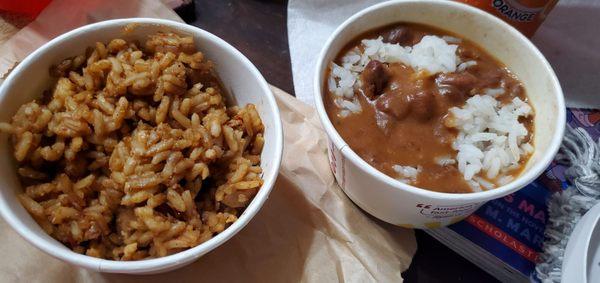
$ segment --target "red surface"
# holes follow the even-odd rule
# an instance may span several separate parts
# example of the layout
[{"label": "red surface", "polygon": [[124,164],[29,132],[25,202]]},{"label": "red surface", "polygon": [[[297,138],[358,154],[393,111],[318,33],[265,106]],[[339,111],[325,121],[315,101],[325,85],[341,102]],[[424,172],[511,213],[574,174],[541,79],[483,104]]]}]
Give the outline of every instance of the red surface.
[{"label": "red surface", "polygon": [[32,17],[36,17],[52,0],[30,0],[26,1],[16,0],[0,0],[0,11],[6,11],[15,13],[22,14]]}]

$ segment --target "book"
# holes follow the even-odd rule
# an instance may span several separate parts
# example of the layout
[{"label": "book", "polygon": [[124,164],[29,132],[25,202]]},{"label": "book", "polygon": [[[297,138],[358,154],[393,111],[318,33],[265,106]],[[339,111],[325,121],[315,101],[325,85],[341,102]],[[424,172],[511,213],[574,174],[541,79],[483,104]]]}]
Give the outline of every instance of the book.
[{"label": "book", "polygon": [[[567,167],[554,161],[543,174],[534,181],[522,189],[505,197],[487,202],[474,213],[462,221],[444,228],[426,230],[426,232],[453,250],[503,282],[526,282],[537,281],[535,274],[535,266],[543,246],[545,226],[548,220],[547,202],[553,194],[569,188],[568,182],[565,178],[564,173]],[[567,124],[574,128],[580,127],[585,129],[595,141],[600,137],[600,110],[567,109]]]}]

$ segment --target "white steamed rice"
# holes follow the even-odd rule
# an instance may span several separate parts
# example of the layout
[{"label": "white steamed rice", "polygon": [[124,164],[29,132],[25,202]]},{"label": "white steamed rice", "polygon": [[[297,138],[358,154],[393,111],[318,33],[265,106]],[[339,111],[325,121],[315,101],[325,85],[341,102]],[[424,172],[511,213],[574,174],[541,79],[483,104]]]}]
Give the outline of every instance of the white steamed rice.
[{"label": "white steamed rice", "polygon": [[473,60],[469,60],[459,64],[457,67],[457,71],[460,72],[464,71],[470,67],[473,66],[477,65],[477,62]]},{"label": "white steamed rice", "polygon": [[456,158],[459,170],[467,181],[474,180],[488,190],[489,186],[483,182],[481,178],[475,178],[476,175],[483,171],[485,177],[489,180],[496,180],[501,185],[511,181],[510,171],[518,168],[522,156],[527,155],[533,152],[533,147],[529,142],[525,142],[528,132],[525,126],[519,122],[519,117],[529,117],[532,113],[532,108],[526,103],[517,97],[507,104],[503,105],[491,95],[475,95],[467,100],[463,108],[454,107],[449,110],[450,115],[446,125],[460,130],[453,144],[453,148],[458,151]]},{"label": "white steamed rice", "polygon": [[441,166],[444,166],[456,164],[456,160],[452,158],[449,156],[442,156],[435,158],[436,165],[437,164]]},{"label": "white steamed rice", "polygon": [[403,166],[399,165],[393,165],[392,168],[398,175],[400,177],[396,178],[400,181],[408,184],[416,182],[419,173],[421,172],[422,168],[420,167]]}]

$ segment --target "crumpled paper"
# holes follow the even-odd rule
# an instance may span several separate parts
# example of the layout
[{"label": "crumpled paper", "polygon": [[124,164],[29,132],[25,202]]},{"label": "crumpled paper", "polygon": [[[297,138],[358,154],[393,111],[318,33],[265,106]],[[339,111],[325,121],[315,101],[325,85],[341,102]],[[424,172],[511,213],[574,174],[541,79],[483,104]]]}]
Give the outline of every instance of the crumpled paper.
[{"label": "crumpled paper", "polygon": [[[326,152],[326,137],[314,109],[280,90],[273,88],[281,113],[284,130],[285,148],[279,178],[269,198],[260,211],[243,230],[227,242],[189,266],[163,274],[139,276],[99,273],[69,265],[46,254],[28,243],[16,234],[4,221],[0,219],[0,255],[0,267],[1,281],[12,282],[72,282],[76,281],[117,282],[213,281],[226,282],[331,282],[367,282],[372,281],[395,282],[402,281],[401,272],[407,269],[416,250],[416,244],[413,231],[392,226],[376,220],[359,209],[348,199],[337,185],[329,168]],[[148,17],[173,18],[172,11],[156,1],[138,1],[127,8],[114,9],[121,1],[101,1],[103,13],[83,7],[71,11],[81,15],[73,18],[63,17],[62,5],[70,6],[74,1],[55,1],[40,16],[36,21],[9,40],[0,49],[15,51],[11,53],[0,53],[0,61],[15,55],[18,63],[26,53],[14,50],[39,45],[60,33],[51,30],[48,24],[52,23],[64,31],[90,22],[119,17]],[[39,26],[47,26],[43,33],[31,38]]]},{"label": "crumpled paper", "polygon": [[[600,109],[600,81],[599,77],[600,69],[600,37],[598,37],[598,26],[600,26],[600,0],[560,0],[532,39],[534,43],[546,57],[554,69],[561,83],[565,96],[567,106],[577,108],[593,108]],[[297,98],[313,106],[313,87],[314,71],[317,58],[327,39],[340,24],[355,13],[365,8],[386,0],[347,1],[343,0],[290,0],[288,6],[288,35],[295,92]]]}]

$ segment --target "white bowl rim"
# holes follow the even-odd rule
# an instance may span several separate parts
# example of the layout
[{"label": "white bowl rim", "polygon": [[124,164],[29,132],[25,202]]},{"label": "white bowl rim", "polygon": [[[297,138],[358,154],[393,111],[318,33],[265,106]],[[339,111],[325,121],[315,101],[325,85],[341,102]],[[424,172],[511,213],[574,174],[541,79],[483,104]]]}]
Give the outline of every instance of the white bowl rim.
[{"label": "white bowl rim", "polygon": [[140,24],[162,25],[169,28],[194,34],[200,34],[235,56],[247,67],[258,80],[266,98],[268,110],[274,113],[274,125],[273,129],[274,143],[274,150],[273,170],[263,177],[264,182],[261,188],[239,219],[226,229],[209,240],[195,247],[164,257],[152,259],[133,261],[116,261],[96,258],[76,253],[65,247],[58,241],[52,242],[38,235],[29,227],[22,222],[8,207],[4,195],[0,192],[0,214],[19,235],[38,248],[56,258],[75,265],[102,272],[119,273],[142,273],[166,270],[181,263],[195,260],[206,253],[218,247],[240,231],[256,214],[268,198],[277,178],[283,152],[283,131],[278,106],[267,82],[255,66],[239,51],[231,45],[213,34],[194,26],[169,20],[150,18],[128,18],[103,21],[83,26],[65,33],[49,41],[25,58],[9,75],[0,87],[0,95],[5,95],[6,90],[13,82],[13,78],[26,68],[42,54],[59,42],[68,41],[74,36],[84,33],[93,32],[99,29],[115,26],[124,26],[131,23]]},{"label": "white bowl rim", "polygon": [[[546,59],[533,43],[513,27],[495,16],[477,8],[458,2],[443,0],[393,0],[374,5],[359,11],[345,21],[332,33],[318,56],[314,80],[315,103],[319,117],[329,137],[344,156],[363,170],[378,180],[387,184],[395,189],[404,190],[417,195],[437,200],[458,200],[470,202],[479,202],[488,200],[508,194],[525,186],[531,182],[545,170],[552,161],[560,147],[564,133],[566,121],[566,109],[562,89],[554,71]],[[467,13],[474,14],[484,17],[524,43],[530,51],[534,53],[552,79],[552,86],[556,91],[554,97],[557,101],[557,117],[565,117],[558,120],[555,131],[545,155],[528,170],[519,176],[512,182],[506,185],[490,190],[478,192],[456,194],[431,191],[403,183],[379,171],[365,161],[351,149],[335,129],[328,116],[323,103],[323,87],[324,79],[320,75],[320,71],[327,62],[323,62],[332,44],[339,34],[358,19],[369,13],[376,13],[381,10],[408,4],[427,4],[432,7],[459,10]]]}]

